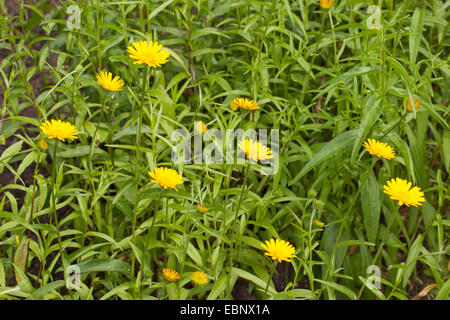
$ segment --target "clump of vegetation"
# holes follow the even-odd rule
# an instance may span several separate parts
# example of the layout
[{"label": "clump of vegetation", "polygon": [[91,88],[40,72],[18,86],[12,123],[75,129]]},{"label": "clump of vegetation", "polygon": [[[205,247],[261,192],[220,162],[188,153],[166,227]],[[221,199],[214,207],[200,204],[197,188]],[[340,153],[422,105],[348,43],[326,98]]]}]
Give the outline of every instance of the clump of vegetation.
[{"label": "clump of vegetation", "polygon": [[449,192],[450,142],[448,96],[450,90],[449,41],[450,2],[442,1],[249,1],[229,0],[207,1],[175,0],[135,1],[88,0],[59,2],[39,0],[16,2],[0,0],[0,299],[384,299],[448,299],[450,292],[449,265]]}]

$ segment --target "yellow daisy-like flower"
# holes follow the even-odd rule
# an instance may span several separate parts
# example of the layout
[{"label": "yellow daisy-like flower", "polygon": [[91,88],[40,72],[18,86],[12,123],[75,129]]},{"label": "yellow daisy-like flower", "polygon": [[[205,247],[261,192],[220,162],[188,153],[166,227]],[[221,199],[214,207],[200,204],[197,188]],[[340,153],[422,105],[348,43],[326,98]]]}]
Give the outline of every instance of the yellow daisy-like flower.
[{"label": "yellow daisy-like flower", "polygon": [[[415,97],[414,98],[414,103],[416,111],[417,111],[418,107],[419,108],[421,104],[419,99]],[[413,110],[411,102],[408,96],[407,101],[407,109],[412,112]]]},{"label": "yellow daisy-like flower", "polygon": [[333,0],[320,0],[320,6],[323,8],[327,9],[331,8],[332,4],[333,4]]},{"label": "yellow daisy-like flower", "polygon": [[179,273],[173,270],[168,268],[165,268],[162,270],[164,278],[168,280],[169,281],[175,281],[179,279]]},{"label": "yellow daisy-like flower", "polygon": [[206,132],[207,128],[205,124],[201,121],[196,121],[194,127],[196,132],[198,133],[202,133]]},{"label": "yellow daisy-like flower", "polygon": [[400,206],[404,204],[409,207],[409,206],[413,206],[417,207],[423,205],[420,203],[425,201],[424,194],[419,187],[415,186],[416,187],[411,188],[412,183],[407,181],[400,178],[394,178],[389,181],[387,181],[387,185],[384,186],[384,193],[388,194],[392,200],[397,200]]},{"label": "yellow daisy-like flower", "polygon": [[195,284],[202,285],[206,284],[207,282],[207,278],[206,274],[200,271],[197,271],[192,274],[192,280]]},{"label": "yellow daisy-like flower", "polygon": [[135,60],[133,64],[146,64],[152,67],[159,67],[163,64],[168,62],[168,58],[170,54],[166,49],[162,49],[162,45],[152,41],[148,42],[144,41],[133,42],[132,46],[126,47],[130,57]]},{"label": "yellow daisy-like flower", "polygon": [[230,106],[232,110],[237,110],[239,106],[239,108],[241,108],[249,110],[255,110],[260,109],[257,103],[254,101],[250,99],[246,98],[235,98],[231,101]]},{"label": "yellow daisy-like flower", "polygon": [[378,141],[374,139],[369,138],[363,145],[371,155],[374,155],[378,157],[382,157],[387,159],[389,160],[394,158],[395,156],[395,152],[393,148],[386,143]]},{"label": "yellow daisy-like flower", "polygon": [[162,167],[160,168],[156,168],[155,167],[154,172],[149,171],[149,175],[154,179],[150,181],[159,184],[165,189],[170,188],[175,189],[173,190],[178,191],[176,187],[178,185],[183,184],[182,178],[183,177],[174,170],[169,168]]},{"label": "yellow daisy-like flower", "polygon": [[39,142],[39,144],[41,148],[41,149],[46,150],[48,149],[48,144],[45,140],[41,139]]},{"label": "yellow daisy-like flower", "polygon": [[243,151],[244,151],[248,158],[252,159],[256,161],[261,160],[271,159],[272,157],[271,150],[263,144],[259,142],[247,139],[243,140],[238,143],[238,147]]},{"label": "yellow daisy-like flower", "polygon": [[204,207],[200,205],[197,205],[196,207],[198,211],[202,213],[206,213],[208,212],[208,208]]},{"label": "yellow daisy-like flower", "polygon": [[275,239],[265,240],[265,244],[261,244],[261,247],[267,251],[265,254],[270,257],[274,260],[278,260],[280,262],[284,261],[291,262],[290,258],[295,257],[295,247],[291,245],[286,241],[278,239],[274,240]]},{"label": "yellow daisy-like flower", "polygon": [[100,72],[100,74],[97,74],[96,77],[99,84],[105,89],[111,91],[121,91],[124,84],[124,81],[118,76],[112,77],[112,73],[108,72]]},{"label": "yellow daisy-like flower", "polygon": [[44,134],[48,135],[50,139],[56,138],[63,142],[67,139],[72,140],[77,139],[77,133],[78,135],[77,128],[69,122],[64,122],[60,120],[56,120],[52,119],[42,124],[40,127]]}]

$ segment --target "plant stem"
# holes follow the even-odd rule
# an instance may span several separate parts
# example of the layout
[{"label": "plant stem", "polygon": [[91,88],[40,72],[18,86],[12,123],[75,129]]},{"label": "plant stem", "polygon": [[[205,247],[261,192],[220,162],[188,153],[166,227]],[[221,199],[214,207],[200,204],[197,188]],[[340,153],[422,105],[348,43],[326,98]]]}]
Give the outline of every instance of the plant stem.
[{"label": "plant stem", "polygon": [[[137,217],[138,203],[138,182],[139,168],[140,146],[141,142],[142,122],[142,117],[145,100],[146,86],[148,81],[147,77],[148,71],[148,66],[144,70],[144,74],[142,86],[142,95],[138,119],[138,129],[136,139],[136,149],[135,172],[135,203],[133,213],[132,236],[132,241],[134,245],[136,240],[135,237],[136,221]],[[132,262],[132,273],[134,276],[135,259],[135,255],[133,251]]]},{"label": "plant stem", "polygon": [[274,261],[272,269],[266,285],[265,292],[264,292],[266,295],[269,287],[269,285],[272,279],[275,269],[276,269],[277,261]]},{"label": "plant stem", "polygon": [[[245,172],[243,185],[241,191],[240,197],[238,203],[236,207],[235,216],[233,220],[233,227],[236,223],[236,222],[241,204],[244,192],[244,191],[246,187],[247,178],[250,165],[249,159],[245,168]],[[232,266],[232,262],[234,250],[234,245],[235,239],[233,239],[230,247],[229,264],[228,262],[229,273],[231,276]],[[229,296],[231,292],[230,287],[230,277],[229,276],[227,286],[227,291],[226,289],[227,295],[225,296]],[[226,219],[224,217],[224,223],[226,223]],[[235,229],[237,228],[233,228],[231,229]]]},{"label": "plant stem", "polygon": [[[373,260],[372,261],[371,265],[375,265],[376,262],[386,241],[389,234],[389,232],[395,219],[393,218],[398,214],[399,210],[399,207],[396,208],[398,209],[393,212],[392,213],[389,219],[387,228],[379,247]],[[358,295],[358,299],[360,298],[364,289],[364,285],[363,285],[360,290]]]}]

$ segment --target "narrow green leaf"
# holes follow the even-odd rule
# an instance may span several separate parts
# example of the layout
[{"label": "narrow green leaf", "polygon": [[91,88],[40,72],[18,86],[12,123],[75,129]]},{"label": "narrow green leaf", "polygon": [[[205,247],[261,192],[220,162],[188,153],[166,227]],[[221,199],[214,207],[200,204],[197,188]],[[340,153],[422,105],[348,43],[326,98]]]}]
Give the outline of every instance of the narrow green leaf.
[{"label": "narrow green leaf", "polygon": [[325,145],[303,168],[290,183],[289,185],[291,185],[298,181],[301,178],[312,169],[324,161],[337,154],[342,152],[343,148],[353,142],[357,134],[357,130],[352,130],[343,133],[336,137]]},{"label": "narrow green leaf", "polygon": [[360,182],[361,186],[361,204],[362,208],[364,225],[367,235],[367,239],[371,242],[375,243],[377,236],[379,226],[379,222],[381,209],[381,204],[380,187],[377,180],[373,174],[372,169],[361,176]]}]

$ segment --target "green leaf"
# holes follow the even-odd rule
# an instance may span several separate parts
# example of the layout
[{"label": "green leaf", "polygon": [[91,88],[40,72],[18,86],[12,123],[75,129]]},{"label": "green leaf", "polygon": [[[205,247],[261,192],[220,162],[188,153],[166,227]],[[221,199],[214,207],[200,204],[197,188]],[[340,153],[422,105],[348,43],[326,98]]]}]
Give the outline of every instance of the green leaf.
[{"label": "green leaf", "polygon": [[66,283],[62,280],[58,280],[53,282],[52,282],[45,285],[41,287],[35,291],[31,294],[30,299],[34,300],[38,300],[42,299],[44,295],[54,290],[56,290],[64,286],[65,284]]},{"label": "green leaf", "polygon": [[317,279],[314,280],[325,285],[326,286],[336,290],[344,294],[348,297],[353,300],[357,300],[357,297],[355,293],[348,288],[342,285],[335,283],[323,280]]},{"label": "green leaf", "polygon": [[[89,154],[91,149],[91,146],[87,145],[78,145],[74,147],[69,147],[69,148],[63,151],[58,153],[59,158],[60,157],[67,158],[74,158],[84,156]],[[97,147],[93,147],[93,154],[102,156],[109,157],[109,154],[105,151]]]},{"label": "green leaf", "polygon": [[373,173],[371,169],[361,176],[360,182],[361,184],[361,204],[362,208],[364,225],[367,235],[367,239],[371,242],[375,242],[377,237],[381,208],[381,203],[380,188],[378,182]]},{"label": "green leaf", "polygon": [[9,162],[11,157],[13,157],[16,153],[20,151],[23,143],[23,141],[18,141],[6,149],[0,156],[0,165],[2,161],[7,163]]},{"label": "green leaf", "polygon": [[411,246],[409,250],[408,256],[405,264],[406,268],[405,272],[404,273],[402,283],[402,287],[405,288],[409,278],[411,274],[415,268],[417,260],[419,256],[422,246],[423,235],[421,234],[420,234]]},{"label": "green leaf", "polygon": [[379,103],[378,95],[374,94],[365,100],[363,112],[359,129],[354,142],[351,158],[353,164],[355,163],[356,157],[361,146],[365,140],[368,133],[372,127],[376,122],[380,116],[382,111],[382,104]]},{"label": "green leaf", "polygon": [[214,300],[221,294],[225,291],[227,284],[228,277],[227,273],[223,273],[215,283],[214,286],[209,295],[207,298],[207,300]]},{"label": "green leaf", "polygon": [[449,278],[440,289],[438,294],[437,295],[435,299],[438,300],[447,300],[449,299],[450,291],[450,280]]},{"label": "green leaf", "polygon": [[118,272],[129,273],[131,269],[130,265],[123,261],[115,259],[97,259],[95,260],[91,260],[79,263],[75,265],[80,268],[80,273],[99,272]]},{"label": "green leaf", "polygon": [[200,229],[214,237],[223,241],[228,244],[230,244],[230,241],[223,233],[216,231],[213,229],[201,223],[197,222],[196,221],[196,226]]},{"label": "green leaf", "polygon": [[413,17],[412,15],[411,25],[410,29],[411,33],[409,36],[409,53],[411,65],[415,65],[417,56],[419,51],[422,34],[423,25],[424,21],[424,12],[422,8],[417,7],[414,12]]},{"label": "green leaf", "polygon": [[446,167],[448,173],[449,171],[450,173],[450,130],[445,130],[443,136],[443,146],[441,154],[443,158],[443,161]]},{"label": "green leaf", "polygon": [[355,138],[357,134],[357,130],[352,130],[343,133],[336,137],[325,145],[303,168],[297,175],[290,183],[291,186],[312,169],[324,161],[337,154],[342,153],[342,149],[351,143]]},{"label": "green leaf", "polygon": [[[253,283],[264,290],[265,290],[266,286],[267,286],[267,282],[263,280],[248,272],[238,268],[233,267],[232,269],[232,273],[236,275]],[[272,295],[277,293],[273,287],[270,284],[267,292]]]}]

